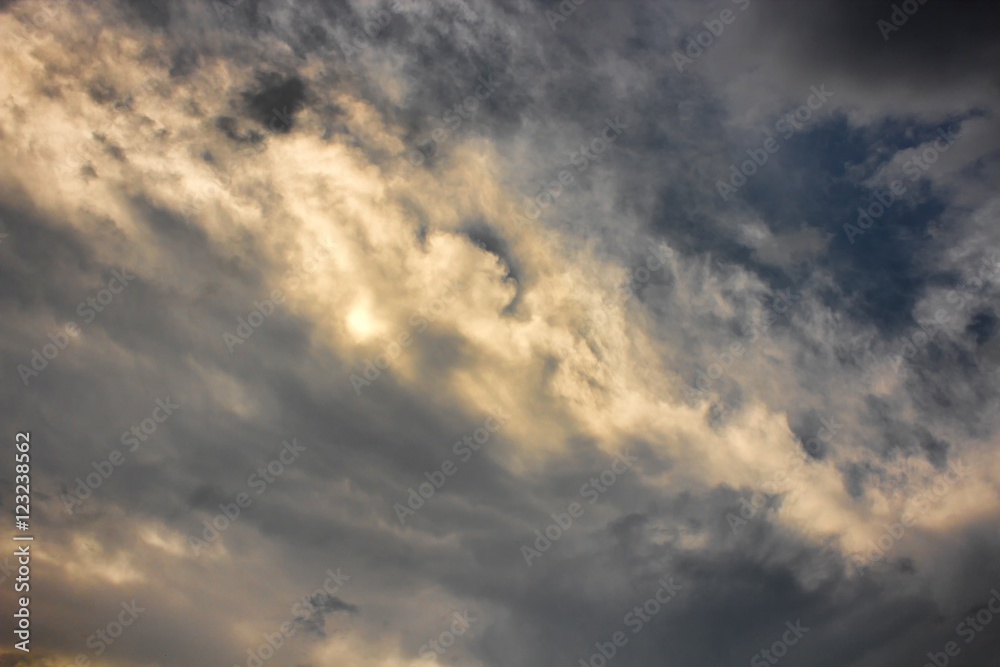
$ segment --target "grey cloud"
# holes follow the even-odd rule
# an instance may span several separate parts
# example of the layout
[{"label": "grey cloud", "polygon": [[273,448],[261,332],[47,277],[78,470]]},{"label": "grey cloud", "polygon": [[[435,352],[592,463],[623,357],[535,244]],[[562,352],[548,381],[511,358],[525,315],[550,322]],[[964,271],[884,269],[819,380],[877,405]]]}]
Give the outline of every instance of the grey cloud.
[{"label": "grey cloud", "polygon": [[[938,117],[992,119],[997,111],[991,10],[953,9],[931,0],[886,43],[874,23],[891,5],[755,3],[687,73],[678,73],[669,53],[705,18],[733,3],[584,3],[553,33],[544,15],[555,3],[407,2],[359,54],[347,58],[340,45],[381,3],[243,1],[219,16],[212,3],[105,3],[87,12],[62,7],[45,46],[10,54],[11,109],[3,120],[0,269],[4,412],[33,434],[33,515],[51,556],[36,569],[37,641],[49,659],[69,663],[122,598],[137,597],[151,609],[107,654],[125,664],[246,663],[246,648],[289,618],[288,604],[335,566],[351,574],[350,592],[314,594],[294,636],[269,664],[408,664],[454,609],[475,608],[482,618],[446,656],[496,667],[587,659],[669,575],[684,587],[617,655],[621,664],[745,663],[797,618],[812,629],[787,661],[858,666],[916,664],[951,638],[963,615],[980,607],[998,581],[995,502],[981,476],[958,486],[864,577],[852,573],[850,555],[926,486],[921,476],[967,458],[984,477],[996,463],[996,287],[986,283],[954,311],[955,325],[891,375],[884,367],[922,318],[965,280],[966,256],[950,257],[964,236],[983,246],[1000,239],[968,212],[987,210],[996,154],[960,154],[961,169],[914,186],[915,204],[850,248],[840,227],[866,195],[874,166],[919,143]],[[788,141],[733,202],[721,203],[714,183],[803,90],[828,78],[839,85],[831,113]],[[184,405],[70,516],[60,500],[167,394]],[[123,265],[138,277],[25,387],[16,369]],[[293,437],[308,448],[197,558],[187,540]],[[830,416],[845,425],[739,532],[726,521],[778,468],[776,453],[801,451]],[[426,165],[407,171],[404,156],[491,72],[503,83]],[[587,510],[530,569],[518,549],[576,500]],[[640,462],[591,506],[579,492],[621,446],[632,446]],[[516,231],[509,217],[566,167],[578,177],[537,220]],[[630,128],[583,173],[569,157],[619,113]],[[458,471],[402,526],[392,509],[448,460]],[[231,355],[221,337],[279,287],[287,296]],[[514,414],[474,457],[461,462],[454,444],[480,427],[493,404]],[[133,58],[88,35],[96,24],[119,44],[136,44],[158,83],[116,110],[141,75]],[[735,341],[746,347],[694,407],[684,407],[683,385],[725,359]],[[653,243],[673,249],[670,260],[624,302],[620,282],[643,263]],[[412,339],[359,397],[349,381],[405,331]],[[409,320],[461,275],[463,295],[421,332]],[[326,232],[332,256],[293,286],[282,277]],[[745,333],[787,288],[802,297],[753,343]],[[88,130],[71,174],[54,179],[55,146],[77,146],[77,121]],[[582,337],[577,323],[596,303],[607,304],[608,322]],[[983,661],[998,644],[986,632],[962,654]],[[57,98],[38,93],[35,59],[50,71]],[[182,203],[208,182],[212,193],[186,219]],[[3,6],[3,21],[33,5]],[[899,88],[889,102],[875,89]]]}]

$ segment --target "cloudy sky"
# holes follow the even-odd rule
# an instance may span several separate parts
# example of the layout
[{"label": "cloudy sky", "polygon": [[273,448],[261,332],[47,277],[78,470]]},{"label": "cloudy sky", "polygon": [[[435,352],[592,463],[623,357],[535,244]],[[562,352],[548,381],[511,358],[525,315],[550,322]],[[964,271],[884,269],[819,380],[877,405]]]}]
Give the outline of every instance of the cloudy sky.
[{"label": "cloudy sky", "polygon": [[[461,667],[717,665],[994,666],[1000,646],[1000,420],[997,395],[1000,354],[1000,47],[996,7],[939,0],[848,2],[533,0],[10,0],[0,3],[0,313],[5,439],[31,432],[31,653],[15,649],[12,627],[4,633],[0,665],[399,667],[438,664]],[[16,607],[14,557],[0,569],[4,614]],[[0,502],[14,511],[14,446],[0,476]]]}]

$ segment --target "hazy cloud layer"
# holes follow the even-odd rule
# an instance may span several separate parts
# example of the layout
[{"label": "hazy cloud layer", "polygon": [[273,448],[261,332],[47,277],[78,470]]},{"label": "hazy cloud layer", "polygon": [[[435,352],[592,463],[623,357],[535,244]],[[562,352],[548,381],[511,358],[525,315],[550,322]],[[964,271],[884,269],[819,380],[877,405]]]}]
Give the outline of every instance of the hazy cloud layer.
[{"label": "hazy cloud layer", "polygon": [[[1000,588],[998,454],[1000,88],[996,9],[991,3],[891,2],[574,2],[197,0],[76,3],[45,0],[1,3],[0,311],[3,363],[2,403],[10,431],[31,430],[35,549],[32,574],[33,651],[26,656],[6,645],[0,665],[66,666],[82,655],[97,665],[400,665],[685,664],[920,665],[956,641],[959,665],[985,665],[1000,647],[997,628],[976,615]],[[105,641],[125,602],[144,608],[119,637]],[[13,475],[4,475],[2,504],[14,503]],[[13,608],[9,575],[0,598]]]}]

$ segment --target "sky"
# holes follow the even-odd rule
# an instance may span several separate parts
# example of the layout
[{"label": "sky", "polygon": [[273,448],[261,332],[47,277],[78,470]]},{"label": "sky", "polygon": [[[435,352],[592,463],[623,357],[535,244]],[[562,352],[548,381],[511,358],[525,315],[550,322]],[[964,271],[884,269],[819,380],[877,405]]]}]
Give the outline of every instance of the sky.
[{"label": "sky", "polygon": [[[0,399],[9,454],[0,476],[7,556],[0,556],[0,599],[7,618],[0,667],[153,666],[344,667],[647,667],[667,665],[995,666],[1000,650],[1000,370],[1000,46],[996,3],[719,0],[94,0],[0,1]],[[17,574],[15,436],[30,433],[30,590],[16,593]],[[18,648],[14,613],[30,595],[30,642]]]}]

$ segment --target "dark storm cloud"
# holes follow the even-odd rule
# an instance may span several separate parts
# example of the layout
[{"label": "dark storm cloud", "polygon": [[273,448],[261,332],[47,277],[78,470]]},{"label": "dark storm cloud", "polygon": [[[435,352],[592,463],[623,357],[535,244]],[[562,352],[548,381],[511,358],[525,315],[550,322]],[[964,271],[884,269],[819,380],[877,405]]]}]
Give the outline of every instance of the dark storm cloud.
[{"label": "dark storm cloud", "polygon": [[[469,224],[465,232],[471,241],[488,252],[496,256],[499,261],[503,264],[507,271],[505,279],[509,280],[516,284],[520,282],[520,270],[517,263],[513,257],[506,241],[493,230],[482,224]],[[514,312],[519,298],[520,291],[505,309],[505,312]]]},{"label": "dark storm cloud", "polygon": [[194,71],[199,66],[200,56],[196,51],[190,48],[182,47],[176,51],[171,60],[170,77],[182,77],[187,75]]},{"label": "dark storm cloud", "polygon": [[320,637],[326,637],[325,626],[327,616],[336,612],[342,611],[354,614],[358,612],[358,607],[345,602],[339,598],[324,591],[309,597],[308,604],[303,606],[310,610],[309,614],[296,619],[296,624],[305,632]]},{"label": "dark storm cloud", "polygon": [[262,125],[273,132],[290,132],[293,128],[295,115],[300,111],[306,100],[307,91],[303,81],[295,76],[285,78],[273,71],[258,75],[258,86],[256,90],[244,92],[243,96],[250,114]]},{"label": "dark storm cloud", "polygon": [[[1000,47],[994,38],[1000,23],[1000,11],[995,3],[979,1],[945,3],[932,1],[904,3],[886,0],[856,4],[822,0],[810,3],[760,2],[756,28],[758,34],[780,35],[780,47],[793,67],[819,72],[844,74],[859,86],[881,86],[888,82],[903,83],[907,88],[934,91],[939,87],[967,79],[979,80],[995,88],[1000,83],[995,70],[978,66],[986,62],[995,62],[1000,55]],[[896,6],[907,4],[902,26],[890,21]],[[899,30],[883,30],[878,21],[885,21]]]},{"label": "dark storm cloud", "polygon": [[167,0],[127,0],[124,4],[126,11],[126,16],[137,18],[151,27],[159,29],[167,28],[170,24],[171,14],[171,3]]}]

